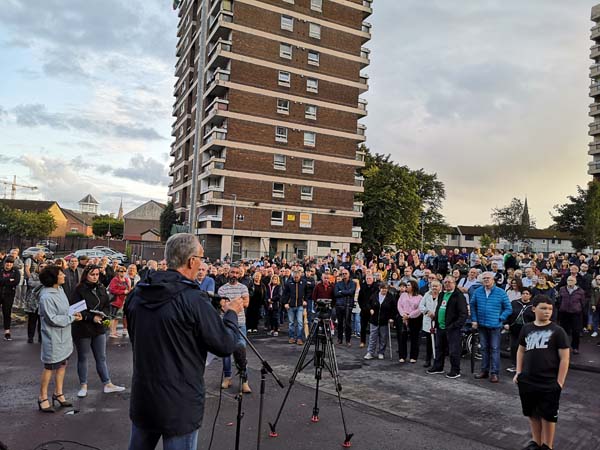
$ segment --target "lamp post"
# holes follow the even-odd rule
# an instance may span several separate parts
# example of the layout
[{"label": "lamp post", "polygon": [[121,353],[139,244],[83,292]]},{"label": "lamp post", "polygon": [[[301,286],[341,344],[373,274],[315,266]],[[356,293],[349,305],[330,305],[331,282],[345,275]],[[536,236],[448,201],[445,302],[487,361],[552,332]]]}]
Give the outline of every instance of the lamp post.
[{"label": "lamp post", "polygon": [[424,212],[421,216],[421,252],[423,255],[424,251],[424,225],[425,215]]},{"label": "lamp post", "polygon": [[236,213],[237,211],[237,203],[236,205],[237,199],[237,195],[235,194],[230,194],[233,199],[233,215],[232,236],[231,245],[230,258],[233,263],[233,254],[235,235],[235,229],[237,217]]},{"label": "lamp post", "polygon": [[107,240],[107,247],[110,247],[110,237],[112,236],[110,230],[110,219],[109,217],[108,226],[108,230],[106,234]]}]

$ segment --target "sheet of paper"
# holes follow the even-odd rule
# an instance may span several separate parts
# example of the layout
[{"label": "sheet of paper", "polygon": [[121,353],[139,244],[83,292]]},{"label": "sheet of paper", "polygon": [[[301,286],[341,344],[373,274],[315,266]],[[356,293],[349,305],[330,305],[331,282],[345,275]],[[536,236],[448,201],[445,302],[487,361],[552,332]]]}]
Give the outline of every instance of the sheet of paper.
[{"label": "sheet of paper", "polygon": [[79,312],[83,311],[87,309],[87,306],[85,300],[83,300],[79,302],[74,304],[69,307],[69,315],[72,315],[78,312]]}]

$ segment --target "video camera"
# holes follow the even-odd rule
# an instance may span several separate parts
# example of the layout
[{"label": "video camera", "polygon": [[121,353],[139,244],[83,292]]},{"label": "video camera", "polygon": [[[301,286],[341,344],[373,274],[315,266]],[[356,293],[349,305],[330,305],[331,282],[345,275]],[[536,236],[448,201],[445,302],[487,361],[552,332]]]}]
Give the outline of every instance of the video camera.
[{"label": "video camera", "polygon": [[227,297],[223,297],[218,295],[219,294],[210,293],[206,292],[210,300],[212,305],[216,310],[220,312],[222,311],[221,302],[222,300],[229,301],[231,300]]},{"label": "video camera", "polygon": [[329,318],[331,314],[332,308],[333,307],[331,299],[317,299],[316,303],[315,312],[321,317]]}]

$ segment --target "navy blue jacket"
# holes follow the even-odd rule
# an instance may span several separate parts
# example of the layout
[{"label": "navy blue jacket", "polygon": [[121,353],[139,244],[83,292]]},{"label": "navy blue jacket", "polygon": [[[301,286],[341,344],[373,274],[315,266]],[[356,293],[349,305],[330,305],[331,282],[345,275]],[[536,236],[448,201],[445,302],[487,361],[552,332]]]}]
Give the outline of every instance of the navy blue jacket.
[{"label": "navy blue jacket", "polygon": [[297,284],[292,277],[285,283],[283,291],[282,299],[284,304],[288,304],[291,308],[303,306],[303,302],[306,301],[306,281],[302,278]]},{"label": "navy blue jacket", "polygon": [[130,404],[130,418],[135,425],[144,430],[171,436],[183,435],[200,428],[203,416],[205,391],[203,378],[207,352],[223,357],[232,354],[236,347],[237,314],[229,310],[222,319],[211,303],[205,292],[201,291],[197,283],[172,270],[164,271],[149,272],[145,280],[138,283],[125,304],[125,312],[133,353],[133,373]]},{"label": "navy blue jacket", "polygon": [[347,283],[342,280],[342,281],[336,283],[334,289],[334,293],[335,303],[336,307],[348,307],[353,308],[354,304],[354,297],[356,288],[356,284],[354,280],[350,279]]}]

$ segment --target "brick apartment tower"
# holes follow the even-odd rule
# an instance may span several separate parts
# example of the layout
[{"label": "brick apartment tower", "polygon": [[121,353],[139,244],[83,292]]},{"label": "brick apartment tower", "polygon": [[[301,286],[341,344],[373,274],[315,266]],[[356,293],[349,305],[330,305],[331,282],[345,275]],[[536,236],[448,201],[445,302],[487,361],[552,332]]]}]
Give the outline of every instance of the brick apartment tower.
[{"label": "brick apartment tower", "polygon": [[327,254],[331,251],[349,249],[350,243],[361,243],[361,229],[353,223],[362,216],[362,205],[355,200],[355,195],[363,190],[363,181],[356,171],[364,165],[364,156],[359,147],[365,140],[365,126],[357,122],[366,115],[366,102],[358,97],[368,89],[367,78],[361,72],[369,63],[369,51],[363,46],[371,37],[369,24],[363,21],[372,13],[371,0],[184,0],[179,5],[179,15],[174,114],[170,194],[177,211],[203,243],[207,255],[214,259],[231,253],[235,259],[279,254],[288,258]]},{"label": "brick apartment tower", "polygon": [[591,80],[590,91],[590,96],[594,99],[590,106],[590,110],[589,114],[593,120],[589,125],[589,134],[593,139],[589,146],[588,154],[592,156],[593,160],[589,163],[588,174],[592,175],[596,180],[600,180],[600,4],[593,7],[591,11],[591,19],[595,24],[591,29],[591,39],[594,43],[591,47],[590,58],[594,61],[590,68],[590,76]]}]

